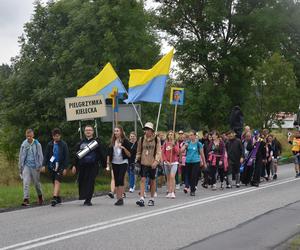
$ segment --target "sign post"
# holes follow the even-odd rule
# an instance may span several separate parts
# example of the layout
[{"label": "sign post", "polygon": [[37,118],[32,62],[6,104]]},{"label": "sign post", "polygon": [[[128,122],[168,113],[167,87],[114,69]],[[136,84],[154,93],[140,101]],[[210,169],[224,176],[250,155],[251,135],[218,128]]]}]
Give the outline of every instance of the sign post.
[{"label": "sign post", "polygon": [[170,104],[175,105],[174,115],[173,122],[173,128],[174,134],[176,129],[177,111],[178,105],[183,105],[184,103],[184,88],[179,88],[173,87],[171,88],[170,97]]}]

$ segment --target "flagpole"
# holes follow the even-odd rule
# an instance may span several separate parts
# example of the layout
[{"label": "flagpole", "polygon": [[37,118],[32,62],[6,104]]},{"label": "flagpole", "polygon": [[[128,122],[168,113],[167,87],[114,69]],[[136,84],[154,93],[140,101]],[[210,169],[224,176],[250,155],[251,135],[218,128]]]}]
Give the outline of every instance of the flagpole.
[{"label": "flagpole", "polygon": [[174,115],[173,126],[173,130],[175,134],[176,124],[177,114],[177,110],[178,104],[176,104],[175,107]]},{"label": "flagpole", "polygon": [[[130,102],[132,105],[134,109],[140,123],[142,128],[143,128],[143,124],[140,116],[133,102]],[[125,88],[125,91],[127,95],[128,97],[129,95],[129,94],[127,90]]]},{"label": "flagpole", "polygon": [[157,133],[158,129],[158,127],[160,116],[161,111],[162,103],[160,103],[158,115],[156,125],[155,133]]},{"label": "flagpole", "polygon": [[[135,111],[137,116],[142,128],[143,128],[143,124],[140,116],[136,108],[136,107],[132,101],[131,103]],[[128,93],[127,94],[128,96]]]},{"label": "flagpole", "polygon": [[115,125],[115,117],[113,105],[112,106],[112,131],[114,131]]},{"label": "flagpole", "polygon": [[114,112],[115,116],[115,122],[117,128],[118,125],[118,112]]},{"label": "flagpole", "polygon": [[78,131],[80,134],[80,138],[82,141],[82,131],[81,124],[81,120],[79,120],[79,129],[78,130],[80,131]]}]

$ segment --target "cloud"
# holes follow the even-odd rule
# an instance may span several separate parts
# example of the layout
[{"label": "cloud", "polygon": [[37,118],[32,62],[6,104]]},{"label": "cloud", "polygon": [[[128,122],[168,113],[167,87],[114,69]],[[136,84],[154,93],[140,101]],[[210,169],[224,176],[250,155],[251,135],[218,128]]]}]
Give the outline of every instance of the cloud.
[{"label": "cloud", "polygon": [[34,0],[0,0],[0,64],[5,63],[10,63],[10,58],[17,55],[19,51],[18,38],[23,32],[23,25],[30,20],[31,16],[33,12],[33,4]]}]

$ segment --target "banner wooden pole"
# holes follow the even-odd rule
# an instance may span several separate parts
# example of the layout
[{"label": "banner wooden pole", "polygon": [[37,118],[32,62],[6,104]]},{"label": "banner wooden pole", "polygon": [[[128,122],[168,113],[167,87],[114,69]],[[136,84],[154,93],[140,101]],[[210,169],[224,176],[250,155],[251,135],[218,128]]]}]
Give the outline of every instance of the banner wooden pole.
[{"label": "banner wooden pole", "polygon": [[176,124],[177,114],[177,110],[178,104],[176,104],[175,107],[174,115],[173,126],[173,130],[175,134]]}]

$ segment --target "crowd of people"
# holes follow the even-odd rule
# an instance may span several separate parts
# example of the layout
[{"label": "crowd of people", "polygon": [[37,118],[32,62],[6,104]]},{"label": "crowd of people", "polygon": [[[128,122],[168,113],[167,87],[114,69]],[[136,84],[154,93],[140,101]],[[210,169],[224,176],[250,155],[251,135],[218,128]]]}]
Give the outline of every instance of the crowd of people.
[{"label": "crowd of people", "polygon": [[[278,161],[282,151],[280,142],[266,129],[261,131],[256,130],[252,131],[249,126],[245,126],[243,133],[232,130],[221,134],[217,131],[203,131],[201,139],[196,131],[185,132],[181,130],[177,133],[173,131],[155,133],[152,122],[147,122],[143,129],[144,135],[138,138],[135,132],[131,132],[128,140],[122,127],[115,126],[110,143],[107,149],[100,139],[95,137],[93,126],[87,125],[84,129],[84,138],[76,146],[76,153],[72,158],[71,172],[77,175],[77,180],[79,191],[79,199],[84,201],[84,205],[91,206],[94,192],[95,180],[101,166],[111,173],[111,189],[108,195],[112,199],[116,198],[115,206],[124,205],[124,198],[126,198],[125,185],[126,172],[128,173],[129,193],[135,192],[137,177],[140,177],[137,205],[141,207],[145,206],[145,199],[149,196],[147,206],[154,206],[157,195],[157,182],[160,177],[166,184],[166,198],[175,199],[177,194],[181,189],[186,194],[194,196],[201,186],[206,189],[214,190],[228,188],[239,188],[241,184],[254,186],[258,187],[261,181],[277,180],[278,176]],[[44,203],[40,177],[40,172],[49,171],[53,182],[53,197],[50,205],[55,206],[62,202],[60,192],[62,178],[66,175],[70,160],[69,151],[67,143],[61,139],[61,129],[55,128],[52,132],[52,140],[48,143],[43,155],[42,146],[34,136],[34,132],[31,128],[26,130],[26,138],[20,147],[19,162],[20,177],[23,181],[23,206],[29,206],[29,187],[32,180],[38,196],[38,201],[40,205]],[[300,176],[299,168],[300,158],[300,133],[293,135],[289,133],[288,140],[292,147],[292,151],[294,155],[296,177]]]}]

